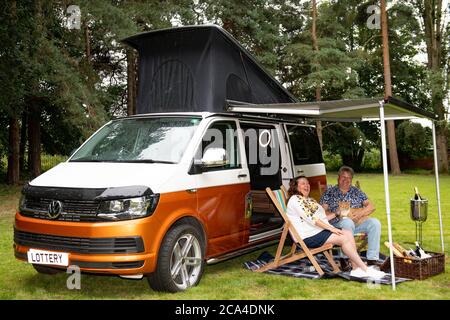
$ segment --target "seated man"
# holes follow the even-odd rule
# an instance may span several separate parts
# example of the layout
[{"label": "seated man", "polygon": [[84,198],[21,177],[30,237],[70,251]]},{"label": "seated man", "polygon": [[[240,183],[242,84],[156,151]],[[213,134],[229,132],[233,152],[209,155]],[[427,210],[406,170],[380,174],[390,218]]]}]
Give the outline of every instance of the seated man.
[{"label": "seated man", "polygon": [[[353,169],[344,165],[338,172],[338,185],[328,188],[321,198],[320,203],[326,211],[327,218],[332,225],[336,227],[350,230],[354,233],[366,233],[368,240],[367,263],[370,265],[379,265],[380,235],[381,237],[381,225],[378,219],[367,217],[376,209],[368,199],[365,193],[352,185],[352,180],[354,173]],[[340,203],[348,203],[350,208],[348,216],[344,216],[344,210],[339,208]]]}]

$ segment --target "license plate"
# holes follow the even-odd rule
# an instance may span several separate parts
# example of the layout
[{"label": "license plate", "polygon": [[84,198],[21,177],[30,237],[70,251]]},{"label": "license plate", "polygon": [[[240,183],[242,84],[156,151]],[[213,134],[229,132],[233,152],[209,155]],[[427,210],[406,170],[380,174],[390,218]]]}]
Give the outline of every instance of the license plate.
[{"label": "license plate", "polygon": [[31,249],[27,252],[28,262],[34,264],[52,265],[65,266],[69,266],[69,253],[57,252]]}]

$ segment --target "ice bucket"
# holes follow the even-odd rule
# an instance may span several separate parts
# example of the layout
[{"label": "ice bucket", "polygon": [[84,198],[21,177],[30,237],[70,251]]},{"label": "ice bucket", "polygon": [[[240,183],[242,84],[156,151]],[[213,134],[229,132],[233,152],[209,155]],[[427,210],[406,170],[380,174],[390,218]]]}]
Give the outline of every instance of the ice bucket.
[{"label": "ice bucket", "polygon": [[428,201],[427,199],[423,199],[419,200],[412,199],[410,200],[411,214],[411,219],[414,221],[419,221],[423,222],[426,221],[427,217]]}]

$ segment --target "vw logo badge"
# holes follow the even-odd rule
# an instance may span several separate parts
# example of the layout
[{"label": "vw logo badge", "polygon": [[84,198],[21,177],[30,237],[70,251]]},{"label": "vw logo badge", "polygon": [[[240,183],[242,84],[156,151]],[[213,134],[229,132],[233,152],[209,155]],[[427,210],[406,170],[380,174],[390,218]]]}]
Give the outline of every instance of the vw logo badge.
[{"label": "vw logo badge", "polygon": [[62,204],[60,201],[54,200],[49,204],[48,211],[48,216],[50,219],[54,219],[58,218],[62,211]]}]

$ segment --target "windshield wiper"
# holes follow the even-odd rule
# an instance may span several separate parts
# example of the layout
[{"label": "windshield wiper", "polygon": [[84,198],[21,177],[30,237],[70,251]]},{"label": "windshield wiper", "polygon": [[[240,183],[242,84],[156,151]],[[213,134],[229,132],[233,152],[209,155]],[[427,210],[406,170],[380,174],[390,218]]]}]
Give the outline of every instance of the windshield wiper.
[{"label": "windshield wiper", "polygon": [[116,162],[136,163],[155,163],[172,164],[176,164],[176,162],[170,161],[159,160],[147,159],[143,159],[139,160],[120,160]]},{"label": "windshield wiper", "polygon": [[118,163],[158,163],[171,164],[175,164],[177,163],[172,161],[156,160],[151,159],[131,160],[101,160],[95,159],[81,158],[79,159],[71,160],[68,162],[99,162]]},{"label": "windshield wiper", "polygon": [[79,159],[71,160],[68,162],[106,162],[103,160],[90,159],[86,158],[81,158]]}]

